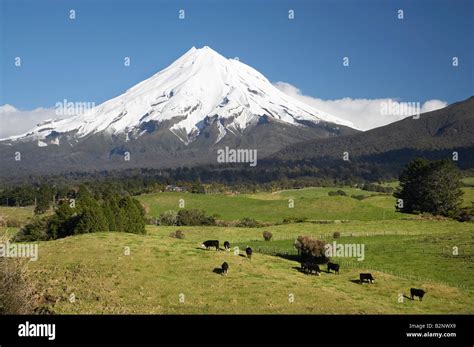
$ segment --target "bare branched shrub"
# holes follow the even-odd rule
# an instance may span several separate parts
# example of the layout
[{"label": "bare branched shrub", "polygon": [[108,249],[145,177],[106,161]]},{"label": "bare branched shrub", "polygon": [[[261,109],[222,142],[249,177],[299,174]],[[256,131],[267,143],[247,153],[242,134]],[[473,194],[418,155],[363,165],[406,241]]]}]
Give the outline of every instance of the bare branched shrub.
[{"label": "bare branched shrub", "polygon": [[[30,314],[34,313],[37,307],[37,298],[35,294],[34,286],[32,280],[28,277],[27,266],[29,260],[24,258],[11,258],[2,256],[0,259],[0,315],[9,314]],[[6,245],[6,244],[9,239],[6,234],[0,234],[0,244]]]}]

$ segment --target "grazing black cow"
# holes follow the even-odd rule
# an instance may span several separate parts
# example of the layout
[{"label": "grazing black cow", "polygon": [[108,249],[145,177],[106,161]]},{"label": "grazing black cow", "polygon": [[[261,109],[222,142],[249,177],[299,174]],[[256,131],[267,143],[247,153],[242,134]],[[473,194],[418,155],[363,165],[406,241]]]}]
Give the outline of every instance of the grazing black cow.
[{"label": "grazing black cow", "polygon": [[252,248],[251,248],[247,246],[246,250],[245,250],[247,257],[251,259],[252,253],[253,253]]},{"label": "grazing black cow", "polygon": [[329,274],[331,270],[334,270],[336,274],[339,274],[339,264],[335,264],[335,263],[328,262],[327,265],[327,271]]},{"label": "grazing black cow", "polygon": [[311,274],[314,272],[318,277],[320,274],[320,269],[318,265],[314,263],[304,262],[306,263],[301,263],[301,267],[303,272],[306,273],[307,271],[310,275]]},{"label": "grazing black cow", "polygon": [[225,240],[224,245],[225,250],[230,250],[230,244],[227,240],[226,242]]},{"label": "grazing black cow", "polygon": [[360,281],[361,285],[364,281],[367,281],[369,283],[374,283],[375,281],[371,273],[360,273]]},{"label": "grazing black cow", "polygon": [[216,250],[219,250],[219,241],[217,240],[208,240],[202,243],[201,247],[208,249],[215,246]]},{"label": "grazing black cow", "polygon": [[224,275],[227,275],[229,267],[228,263],[226,262],[224,262],[221,267],[222,271],[221,273]]},{"label": "grazing black cow", "polygon": [[414,296],[418,296],[420,301],[422,301],[422,299],[426,291],[419,289],[411,288],[410,291],[411,296],[411,300],[414,300]]}]

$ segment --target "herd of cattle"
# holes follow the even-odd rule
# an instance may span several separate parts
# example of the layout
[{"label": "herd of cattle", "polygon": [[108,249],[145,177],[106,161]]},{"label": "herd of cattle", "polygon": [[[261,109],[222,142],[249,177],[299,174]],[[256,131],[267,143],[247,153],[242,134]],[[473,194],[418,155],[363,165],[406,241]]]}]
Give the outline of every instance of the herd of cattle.
[{"label": "herd of cattle", "polygon": [[[215,248],[216,250],[220,250],[219,241],[217,240],[207,240],[202,243],[201,247],[206,249]],[[227,275],[229,268],[228,262],[224,262],[221,266],[221,274],[223,275]],[[251,247],[247,247],[245,250],[246,255],[250,260],[252,255],[253,251]],[[224,247],[226,251],[230,251],[230,243],[227,241],[224,242]]]},{"label": "herd of cattle", "polygon": [[[321,271],[319,265],[314,262],[304,261],[306,262],[301,262],[301,272],[309,274],[313,274],[320,276]],[[366,282],[370,284],[375,283],[375,280],[371,273],[360,273],[359,278],[359,283],[362,284]],[[220,250],[219,244],[219,240],[207,240],[202,243],[201,247],[208,249],[213,248]],[[414,300],[414,297],[418,297],[421,302],[426,291],[421,289],[411,288],[410,290],[411,300]],[[327,273],[331,273],[333,270],[335,274],[339,274],[339,264],[328,262],[327,265]],[[227,275],[229,268],[229,264],[225,261],[221,266],[221,275]],[[250,260],[252,255],[253,251],[251,247],[247,246],[245,250],[246,255]],[[224,247],[226,251],[230,251],[230,243],[227,241],[224,242]]]}]

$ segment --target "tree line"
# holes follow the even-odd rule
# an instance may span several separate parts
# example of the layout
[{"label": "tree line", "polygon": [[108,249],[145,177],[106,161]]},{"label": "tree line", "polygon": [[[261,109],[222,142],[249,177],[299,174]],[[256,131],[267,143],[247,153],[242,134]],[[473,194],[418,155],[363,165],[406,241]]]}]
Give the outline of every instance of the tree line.
[{"label": "tree line", "polygon": [[22,228],[16,236],[14,241],[27,241],[52,240],[78,234],[108,231],[128,232],[132,233],[141,234],[145,234],[145,212],[139,201],[129,196],[121,197],[117,195],[106,196],[101,199],[96,199],[86,187],[82,186],[79,190],[76,197],[72,198],[62,199],[56,207],[53,214],[49,216],[37,216],[32,223],[28,224]]}]

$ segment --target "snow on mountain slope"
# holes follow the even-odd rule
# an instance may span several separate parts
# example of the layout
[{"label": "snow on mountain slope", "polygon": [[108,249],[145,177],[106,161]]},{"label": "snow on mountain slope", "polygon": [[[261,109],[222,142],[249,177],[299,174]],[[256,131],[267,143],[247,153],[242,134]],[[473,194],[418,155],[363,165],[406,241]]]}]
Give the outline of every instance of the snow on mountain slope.
[{"label": "snow on mountain slope", "polygon": [[118,97],[111,99],[81,115],[66,119],[39,125],[25,134],[13,137],[9,140],[42,140],[49,136],[55,138],[60,134],[67,133],[77,140],[93,133],[104,132],[128,138],[132,136],[140,136],[143,132],[141,125],[151,121],[156,122],[170,121],[170,130],[185,144],[192,142],[200,132],[208,117],[215,117],[219,133],[217,143],[229,132],[237,134],[252,124],[256,124],[263,115],[279,121],[299,126],[305,126],[309,122],[317,124],[321,121],[354,127],[352,123],[315,109],[285,94],[272,85],[264,76],[254,69],[234,59],[227,59],[206,46],[200,49],[192,48],[168,67],[131,88]]}]

